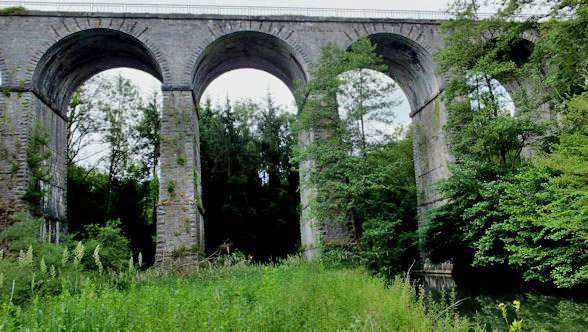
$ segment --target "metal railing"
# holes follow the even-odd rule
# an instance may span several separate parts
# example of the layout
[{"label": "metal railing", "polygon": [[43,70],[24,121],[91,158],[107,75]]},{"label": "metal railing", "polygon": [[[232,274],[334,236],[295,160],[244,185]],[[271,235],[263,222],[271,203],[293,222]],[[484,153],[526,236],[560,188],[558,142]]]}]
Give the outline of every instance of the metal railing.
[{"label": "metal railing", "polygon": [[[263,7],[229,6],[147,4],[90,3],[37,2],[29,1],[1,1],[0,9],[11,7],[23,7],[28,10],[43,11],[78,12],[107,13],[165,14],[223,15],[250,16],[297,16],[320,17],[355,18],[407,19],[428,20],[447,20],[453,16],[449,13],[438,11],[381,10],[359,9],[324,8],[280,7]],[[481,18],[490,16],[493,14],[481,14]]]}]

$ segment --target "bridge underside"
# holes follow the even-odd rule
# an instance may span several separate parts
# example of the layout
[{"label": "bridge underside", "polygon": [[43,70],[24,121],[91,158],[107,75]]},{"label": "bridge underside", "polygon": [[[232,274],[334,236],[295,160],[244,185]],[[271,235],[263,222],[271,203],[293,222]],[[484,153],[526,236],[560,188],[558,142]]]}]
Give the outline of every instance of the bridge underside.
[{"label": "bridge underside", "polygon": [[[147,72],[163,82],[163,97],[160,196],[157,226],[157,261],[180,257],[193,258],[204,249],[204,234],[200,179],[201,174],[200,157],[197,105],[204,90],[219,75],[236,68],[257,68],[273,74],[291,88],[308,79],[309,68],[318,56],[321,46],[330,41],[346,49],[358,38],[369,36],[390,68],[389,75],[402,87],[410,102],[415,133],[414,147],[420,215],[441,201],[432,189],[433,182],[447,175],[448,150],[440,131],[447,116],[440,98],[443,80],[436,75],[431,53],[442,45],[438,21],[422,20],[308,18],[288,16],[249,17],[124,14],[107,14],[31,12],[24,15],[0,15],[0,76],[4,93],[0,94],[1,131],[0,188],[7,188],[0,195],[2,200],[15,206],[25,206],[22,196],[33,181],[33,175],[27,161],[27,148],[37,129],[42,128],[49,136],[51,180],[44,184],[50,188],[43,202],[43,211],[57,221],[66,222],[66,181],[65,152],[66,113],[73,91],[88,78],[104,70],[117,67],[131,67]],[[301,223],[302,243],[309,257],[314,256],[320,242],[345,237],[344,229],[329,229],[318,221],[312,220],[306,210],[309,201],[318,188],[302,187],[301,192],[302,212]],[[305,163],[300,167],[301,177],[305,177],[313,163]],[[317,133],[303,133],[300,138],[303,145]]]}]

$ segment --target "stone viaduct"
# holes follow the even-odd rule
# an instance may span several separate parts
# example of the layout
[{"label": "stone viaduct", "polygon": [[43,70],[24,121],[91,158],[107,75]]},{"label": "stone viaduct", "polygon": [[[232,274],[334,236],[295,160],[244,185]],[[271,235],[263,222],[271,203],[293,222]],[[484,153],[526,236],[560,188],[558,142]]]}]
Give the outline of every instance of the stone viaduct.
[{"label": "stone viaduct", "polygon": [[[53,220],[54,230],[59,231],[66,219],[66,172],[65,161],[67,106],[75,89],[91,76],[110,68],[129,67],[147,72],[162,81],[163,99],[160,194],[160,205],[158,209],[156,257],[158,261],[169,258],[179,251],[201,250],[204,245],[204,234],[200,179],[200,159],[198,117],[195,108],[208,84],[225,72],[240,68],[255,68],[273,74],[292,89],[295,82],[309,80],[309,68],[318,55],[320,47],[327,42],[334,42],[345,49],[361,37],[368,36],[377,46],[377,50],[389,66],[389,74],[400,86],[408,98],[412,110],[411,115],[416,131],[414,145],[419,214],[439,203],[439,198],[432,189],[433,182],[447,175],[448,151],[440,130],[447,116],[440,97],[445,80],[437,74],[432,55],[442,44],[439,20],[338,18],[295,16],[235,16],[168,14],[133,14],[30,11],[25,13],[0,15],[0,197],[7,209],[17,209],[25,204],[22,198],[34,178],[28,161],[29,145],[39,127],[49,134],[51,178],[42,186],[48,190],[41,207]],[[337,236],[308,217],[308,201],[313,192],[310,188],[301,188],[302,211],[301,222],[302,243],[308,256],[313,256],[319,239],[328,240]],[[315,136],[312,132],[300,138],[304,143]],[[308,167],[301,167],[301,178],[307,173]]]}]

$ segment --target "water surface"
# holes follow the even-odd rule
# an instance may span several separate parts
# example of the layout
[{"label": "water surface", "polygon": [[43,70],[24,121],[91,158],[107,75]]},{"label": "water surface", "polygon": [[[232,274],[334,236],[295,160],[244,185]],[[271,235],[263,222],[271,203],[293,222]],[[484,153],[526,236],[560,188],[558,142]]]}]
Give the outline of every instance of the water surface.
[{"label": "water surface", "polygon": [[450,293],[454,291],[456,300],[465,299],[457,308],[457,312],[462,315],[486,325],[488,331],[506,331],[506,324],[498,307],[501,302],[509,306],[509,320],[516,318],[512,304],[513,300],[521,301],[521,308],[520,317],[523,321],[524,331],[563,331],[567,332],[588,331],[588,297],[586,293],[566,294],[525,289],[506,284],[501,284],[501,280],[474,280],[464,285],[464,283],[458,283],[449,275],[420,275],[417,280],[431,293],[432,297],[438,300],[442,297],[450,297]]}]

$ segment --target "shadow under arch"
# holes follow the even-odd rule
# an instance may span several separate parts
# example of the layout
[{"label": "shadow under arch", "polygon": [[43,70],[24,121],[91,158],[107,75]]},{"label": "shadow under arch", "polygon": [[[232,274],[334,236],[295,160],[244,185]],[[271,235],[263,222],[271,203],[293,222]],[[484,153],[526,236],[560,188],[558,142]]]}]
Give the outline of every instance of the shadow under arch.
[{"label": "shadow under arch", "polygon": [[307,76],[298,53],[284,40],[271,34],[255,31],[240,31],[227,34],[216,39],[205,48],[198,58],[194,67],[192,83],[194,87],[194,96],[197,103],[209,84],[219,76],[226,72],[237,69],[250,68],[265,71],[281,80],[291,91],[295,90],[297,81],[306,82]]},{"label": "shadow under arch", "polygon": [[[375,49],[376,54],[382,57],[383,62],[388,66],[387,74],[398,84],[405,94],[409,102],[411,109],[411,116],[418,112],[435,98],[441,92],[442,86],[439,78],[436,74],[436,67],[432,55],[427,49],[411,39],[402,35],[393,33],[383,32],[371,34],[366,36],[376,48]],[[352,44],[347,48],[350,49]]]},{"label": "shadow under arch", "polygon": [[64,116],[71,98],[76,88],[88,79],[105,70],[122,67],[127,67],[140,70],[150,74],[159,80],[163,81],[162,71],[154,53],[142,42],[132,35],[116,30],[100,28],[79,31],[67,36],[52,45],[45,53],[38,62],[33,75],[32,85],[35,92],[43,101]]},{"label": "shadow under arch", "polygon": [[[511,61],[519,68],[524,66],[530,59],[534,49],[535,44],[528,39],[521,37],[514,39],[499,52],[497,54],[498,59],[504,61]],[[528,95],[535,93],[529,89],[536,88],[536,86],[530,83],[528,77],[518,77],[510,75],[504,75],[497,77],[492,77],[492,79],[501,84],[509,95],[515,106],[519,106],[527,99]],[[496,38],[487,40],[489,47],[495,47],[498,42]]]}]

